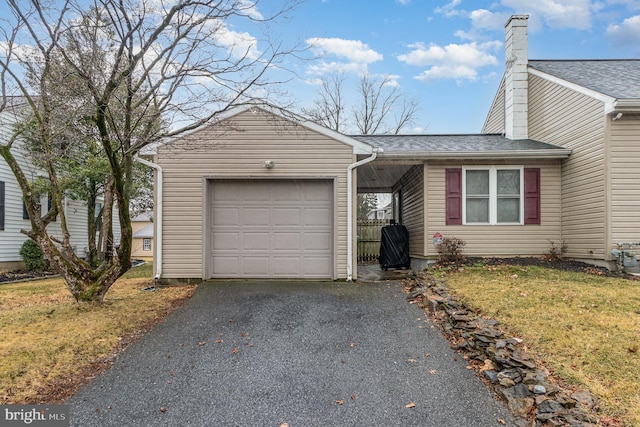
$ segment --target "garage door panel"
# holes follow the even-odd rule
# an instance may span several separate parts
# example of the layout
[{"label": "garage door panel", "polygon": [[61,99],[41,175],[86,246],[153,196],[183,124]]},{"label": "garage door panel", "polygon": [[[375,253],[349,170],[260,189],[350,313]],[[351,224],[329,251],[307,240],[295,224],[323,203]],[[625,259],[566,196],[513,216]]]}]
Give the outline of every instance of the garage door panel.
[{"label": "garage door panel", "polygon": [[220,255],[213,259],[212,267],[216,273],[221,275],[221,277],[232,277],[236,275],[238,271],[239,258],[235,256],[226,256]]},{"label": "garage door panel", "polygon": [[308,185],[305,185],[304,192],[304,197],[306,202],[315,201],[330,202],[333,198],[333,192],[331,187],[326,186],[321,183],[308,183]]},{"label": "garage door panel", "polygon": [[[298,252],[300,249],[300,233],[284,232],[274,232],[273,237],[273,247],[274,251],[294,251]],[[292,254],[292,256],[297,256],[297,254]]]},{"label": "garage door panel", "polygon": [[279,208],[275,207],[277,208],[273,208],[273,217],[272,222],[274,226],[289,227],[299,227],[301,223],[301,208]]},{"label": "garage door panel", "polygon": [[240,249],[239,241],[240,233],[234,232],[216,232],[216,237],[213,241],[213,249],[223,251],[235,251]]},{"label": "garage door panel", "polygon": [[255,185],[248,186],[243,182],[239,183],[237,189],[239,196],[240,201],[251,202],[268,202],[270,199],[269,188],[268,183],[260,182],[255,182]]},{"label": "garage door panel", "polygon": [[295,278],[332,278],[334,269],[333,181],[329,180],[283,180],[215,180],[210,182],[209,192],[210,226],[210,256],[208,272],[209,277],[230,278],[237,277],[266,278],[270,277]]},{"label": "garage door panel", "polygon": [[269,277],[270,258],[267,254],[262,256],[244,256],[239,259],[241,259],[242,271],[239,272],[241,276],[250,277]]},{"label": "garage door panel", "polygon": [[307,256],[302,259],[302,263],[303,277],[311,277],[309,278],[317,277],[322,275],[324,271],[331,268],[331,263],[324,257],[317,257]]},{"label": "garage door panel", "polygon": [[305,208],[304,222],[304,226],[317,227],[327,227],[331,226],[332,222],[332,210],[328,208],[314,208]]},{"label": "garage door panel", "polygon": [[245,251],[256,251],[254,250],[268,251],[270,247],[269,243],[270,241],[270,237],[268,232],[243,232],[243,242],[242,249]]},{"label": "garage door panel", "polygon": [[331,250],[332,244],[332,237],[330,233],[324,233],[306,233],[302,238],[302,249],[305,251],[324,251]]},{"label": "garage door panel", "polygon": [[235,207],[215,207],[212,211],[212,226],[239,226],[239,208]]},{"label": "garage door panel", "polygon": [[286,183],[278,186],[272,190],[271,196],[273,201],[279,204],[279,202],[291,202],[287,204],[289,204],[302,201],[302,196],[300,190],[300,185],[292,183]]},{"label": "garage door panel", "polygon": [[284,257],[275,256],[273,259],[273,275],[280,277],[296,277],[300,276],[300,262],[299,258]]},{"label": "garage door panel", "polygon": [[240,223],[244,226],[255,226],[268,227],[270,222],[269,209],[264,207],[244,207],[240,216]]}]

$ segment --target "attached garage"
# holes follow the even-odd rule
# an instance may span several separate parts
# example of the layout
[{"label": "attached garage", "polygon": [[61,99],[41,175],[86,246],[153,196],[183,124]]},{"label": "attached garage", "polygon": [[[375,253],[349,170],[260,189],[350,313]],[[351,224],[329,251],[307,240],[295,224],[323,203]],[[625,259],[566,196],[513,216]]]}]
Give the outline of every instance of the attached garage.
[{"label": "attached garage", "polygon": [[208,202],[209,241],[207,278],[289,278],[330,279],[335,277],[334,210],[334,180],[288,179],[273,179],[251,180],[222,179],[209,181]]},{"label": "attached garage", "polygon": [[152,156],[157,169],[155,226],[158,239],[154,255],[157,276],[161,282],[210,279],[286,278],[299,279],[356,279],[353,205],[356,200],[356,161],[373,156],[373,149],[370,145],[323,127],[277,108],[262,104],[239,106],[227,112],[219,120],[156,146],[147,155]]}]

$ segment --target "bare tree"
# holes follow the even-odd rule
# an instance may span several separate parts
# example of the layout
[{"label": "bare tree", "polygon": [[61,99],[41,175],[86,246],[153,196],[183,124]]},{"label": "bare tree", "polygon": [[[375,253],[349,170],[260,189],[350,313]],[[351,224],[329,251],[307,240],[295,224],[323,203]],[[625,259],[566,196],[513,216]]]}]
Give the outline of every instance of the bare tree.
[{"label": "bare tree", "polygon": [[403,93],[398,86],[392,84],[393,80],[390,76],[373,77],[367,73],[360,75],[355,92],[356,104],[349,108],[345,88],[347,80],[343,72],[326,76],[320,79],[320,85],[313,107],[301,111],[310,119],[330,129],[344,133],[348,132],[364,134],[398,134],[414,123],[418,108],[417,101]]},{"label": "bare tree", "polygon": [[[361,134],[392,133],[400,133],[404,127],[409,125],[413,122],[417,108],[417,101],[409,99],[401,93],[398,86],[391,85],[391,78],[387,74],[379,78],[373,78],[366,72],[361,76],[358,87],[359,103],[353,110],[356,126]],[[394,122],[390,123],[392,115]]]},{"label": "bare tree", "polygon": [[[268,79],[268,70],[295,51],[269,39],[259,40],[244,33],[233,33],[229,22],[247,22],[257,26],[267,25],[290,11],[298,0],[288,2],[272,15],[264,16],[258,11],[257,3],[244,0],[185,0],[160,2],[149,0],[67,0],[63,1],[7,0],[10,12],[0,28],[3,40],[0,49],[0,110],[9,110],[13,94],[21,98],[20,107],[14,111],[24,121],[0,147],[0,153],[13,172],[23,192],[32,229],[23,231],[37,243],[54,269],[63,276],[76,301],[101,301],[114,281],[130,268],[132,230],[129,211],[134,182],[134,158],[140,149],[165,137],[178,135],[202,125],[234,105],[259,97],[263,99],[271,95],[275,82]],[[102,228],[108,244],[104,258],[96,267],[74,254],[63,208],[65,189],[59,160],[80,153],[87,142],[95,142],[108,166],[103,182]],[[33,184],[14,155],[14,149],[36,140],[53,205],[51,211],[43,216],[39,213]],[[114,247],[111,217],[115,210],[121,229],[120,246]],[[56,239],[47,233],[47,225],[57,216],[62,229],[62,238]],[[78,138],[79,123],[84,127]],[[66,87],[60,81],[74,82]]]},{"label": "bare tree", "polygon": [[303,109],[302,112],[313,121],[330,129],[340,132],[345,128],[345,120],[344,115],[345,107],[343,97],[343,88],[346,76],[342,73],[335,73],[320,79],[320,87],[317,93],[318,98],[314,100],[314,107],[307,109]]}]

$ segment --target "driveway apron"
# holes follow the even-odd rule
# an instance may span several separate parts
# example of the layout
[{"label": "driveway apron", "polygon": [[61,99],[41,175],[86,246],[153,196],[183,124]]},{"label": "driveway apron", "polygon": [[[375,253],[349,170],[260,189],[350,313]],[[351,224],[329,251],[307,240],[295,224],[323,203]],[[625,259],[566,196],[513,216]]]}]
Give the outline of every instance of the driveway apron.
[{"label": "driveway apron", "polygon": [[449,344],[418,307],[408,304],[399,282],[352,283],[239,281],[203,283],[186,304],[118,357],[112,368],[98,377],[69,400],[72,426],[279,426],[285,423],[291,427],[314,426],[495,426],[514,425],[504,406],[495,399],[461,357],[450,349]]}]

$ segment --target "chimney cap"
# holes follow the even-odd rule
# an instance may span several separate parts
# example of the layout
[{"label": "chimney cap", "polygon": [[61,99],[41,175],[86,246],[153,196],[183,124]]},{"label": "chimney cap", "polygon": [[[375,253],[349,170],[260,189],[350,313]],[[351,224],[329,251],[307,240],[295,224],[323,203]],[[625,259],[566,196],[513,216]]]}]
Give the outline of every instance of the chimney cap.
[{"label": "chimney cap", "polygon": [[529,17],[529,15],[527,14],[524,14],[520,15],[513,15],[509,18],[505,24],[505,27],[509,26],[513,20],[522,20],[527,21]]}]

